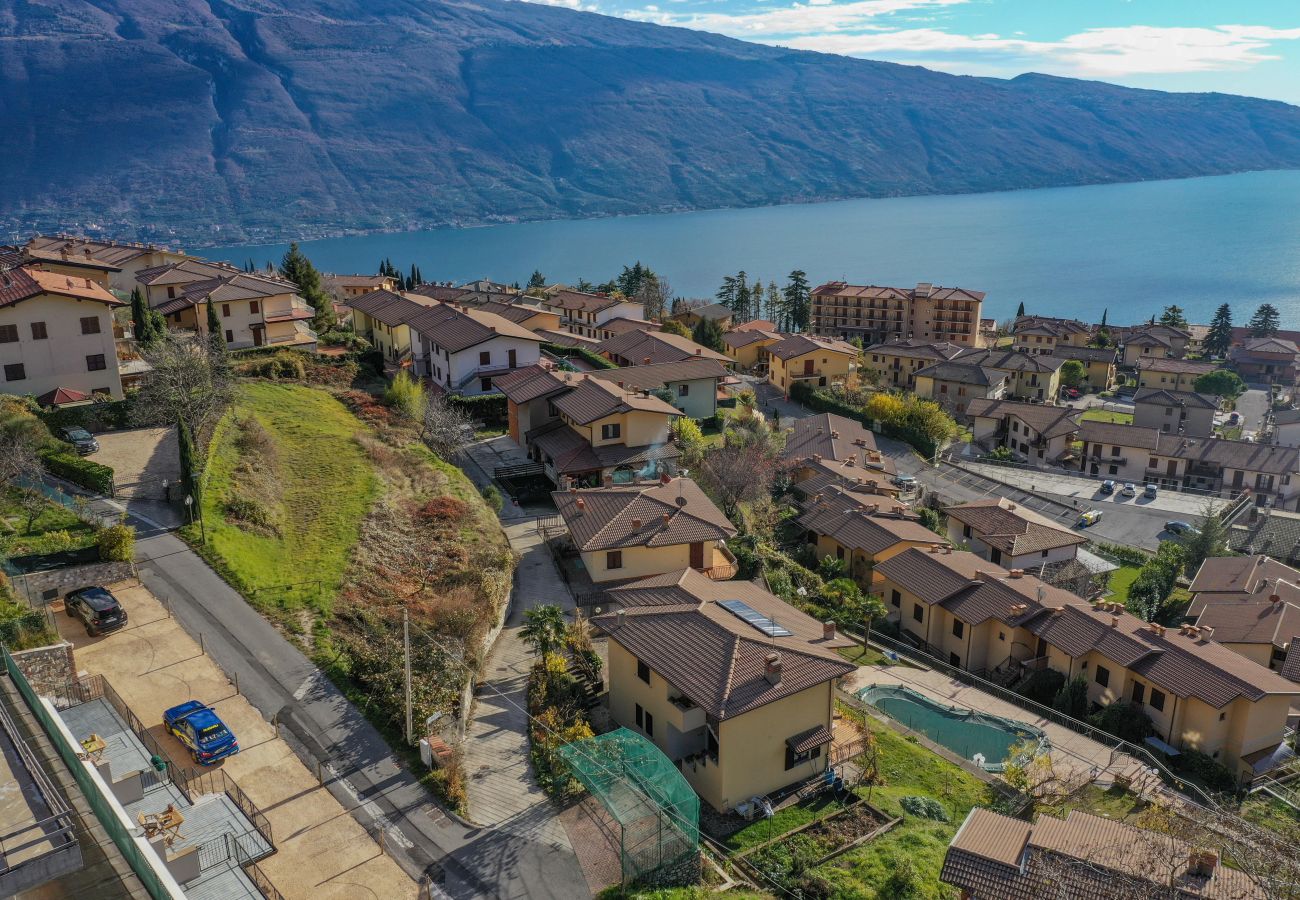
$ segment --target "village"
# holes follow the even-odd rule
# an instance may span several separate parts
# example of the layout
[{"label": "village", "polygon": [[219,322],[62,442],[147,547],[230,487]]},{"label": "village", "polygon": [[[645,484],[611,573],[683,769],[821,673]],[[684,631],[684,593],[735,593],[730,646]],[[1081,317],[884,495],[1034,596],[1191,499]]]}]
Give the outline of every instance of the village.
[{"label": "village", "polygon": [[[355,897],[529,896],[543,882],[552,896],[1033,897],[1296,897],[1300,832],[1300,338],[1268,303],[1238,324],[1228,303],[1205,325],[1171,305],[1131,324],[1087,323],[1024,309],[1001,323],[985,315],[985,291],[919,282],[911,288],[727,276],[715,299],[679,299],[641,262],[603,284],[432,282],[384,262],[376,274],[321,274],[294,244],[277,270],[235,266],[156,245],[43,235],[0,250],[0,339],[5,587],[0,603],[2,757],[29,802],[1,808],[0,894],[112,884],[144,896]],[[219,751],[188,723],[196,709],[228,738]]]}]

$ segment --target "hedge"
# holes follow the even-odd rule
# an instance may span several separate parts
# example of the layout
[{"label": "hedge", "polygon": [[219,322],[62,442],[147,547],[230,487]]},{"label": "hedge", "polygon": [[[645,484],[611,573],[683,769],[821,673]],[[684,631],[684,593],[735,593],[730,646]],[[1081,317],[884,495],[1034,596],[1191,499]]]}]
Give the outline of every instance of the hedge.
[{"label": "hedge", "polygon": [[114,470],[110,467],[83,458],[73,452],[61,451],[48,451],[41,454],[44,466],[51,474],[88,489],[111,497],[114,492]]},{"label": "hedge", "polygon": [[619,368],[616,364],[593,352],[581,347],[570,347],[552,343],[546,342],[541,345],[542,349],[555,355],[565,358],[579,357],[598,369],[610,369]]},{"label": "hedge", "polygon": [[133,399],[129,397],[122,400],[87,404],[42,410],[37,416],[57,435],[59,429],[66,427],[82,427],[89,431],[117,430],[133,426]]},{"label": "hedge", "polygon": [[[840,415],[857,421],[867,428],[872,430],[874,421],[867,416],[863,409],[851,405],[802,381],[796,381],[791,385],[790,394],[791,398],[816,411]],[[886,436],[907,443],[927,458],[934,456],[938,448],[931,438],[912,427],[888,422],[880,422],[880,432]]]},{"label": "hedge", "polygon": [[451,395],[447,397],[448,405],[462,411],[476,421],[482,422],[485,427],[503,428],[508,426],[508,406],[506,397],[500,393],[469,396]]}]

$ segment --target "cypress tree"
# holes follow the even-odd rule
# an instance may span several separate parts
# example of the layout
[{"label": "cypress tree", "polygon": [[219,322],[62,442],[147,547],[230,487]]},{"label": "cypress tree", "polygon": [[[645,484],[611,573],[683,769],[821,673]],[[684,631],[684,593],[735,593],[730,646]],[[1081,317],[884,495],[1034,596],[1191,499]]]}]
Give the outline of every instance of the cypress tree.
[{"label": "cypress tree", "polygon": [[200,504],[199,483],[194,476],[197,470],[193,437],[188,424],[183,419],[178,419],[176,424],[178,439],[178,451],[183,487],[186,493],[192,497],[195,505]]},{"label": "cypress tree", "polygon": [[1021,301],[1018,306],[1016,314],[1016,318],[1022,318],[1025,314],[1025,309],[1023,301]]},{"label": "cypress tree", "polygon": [[133,328],[136,340],[140,346],[146,347],[152,344],[158,336],[154,332],[154,319],[145,303],[143,295],[138,286],[132,289],[130,299]]},{"label": "cypress tree", "polygon": [[280,274],[298,287],[299,292],[315,312],[313,326],[319,330],[328,326],[331,322],[333,314],[329,296],[324,289],[319,271],[300,250],[298,244],[293,242],[281,261]]},{"label": "cypress tree", "polygon": [[206,305],[206,313],[209,344],[214,351],[224,352],[226,345],[220,319],[217,314],[212,298],[209,295]]}]

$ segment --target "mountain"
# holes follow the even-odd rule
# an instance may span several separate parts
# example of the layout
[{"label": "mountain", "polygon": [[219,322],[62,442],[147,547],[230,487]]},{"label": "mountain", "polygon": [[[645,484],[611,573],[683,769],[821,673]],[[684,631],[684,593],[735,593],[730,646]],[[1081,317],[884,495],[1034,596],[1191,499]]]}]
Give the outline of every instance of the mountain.
[{"label": "mountain", "polygon": [[0,229],[104,228],[117,235],[219,242],[539,218],[576,217],[868,196],[965,192],[1194,176],[1256,169],[1300,167],[1300,107],[1219,94],[1170,94],[1032,74],[1008,80],[952,76],[918,68],[755,45],[709,34],[506,0],[0,0]]}]

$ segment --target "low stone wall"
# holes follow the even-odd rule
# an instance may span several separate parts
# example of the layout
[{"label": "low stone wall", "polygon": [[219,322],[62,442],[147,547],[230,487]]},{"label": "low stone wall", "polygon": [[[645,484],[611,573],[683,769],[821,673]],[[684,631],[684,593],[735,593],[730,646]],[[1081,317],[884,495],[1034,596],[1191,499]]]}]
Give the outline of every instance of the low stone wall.
[{"label": "low stone wall", "polygon": [[61,599],[74,590],[90,586],[110,584],[136,578],[134,562],[108,562],[54,569],[11,577],[14,588],[25,596],[33,607],[38,607]]},{"label": "low stone wall", "polygon": [[72,644],[65,642],[58,644],[11,653],[14,662],[30,683],[38,695],[60,694],[66,691],[67,685],[75,680],[76,670]]}]

